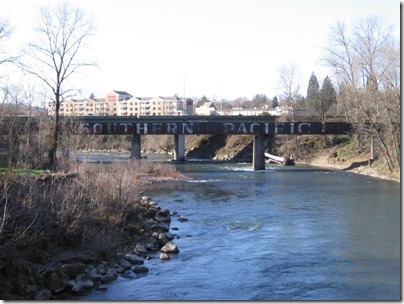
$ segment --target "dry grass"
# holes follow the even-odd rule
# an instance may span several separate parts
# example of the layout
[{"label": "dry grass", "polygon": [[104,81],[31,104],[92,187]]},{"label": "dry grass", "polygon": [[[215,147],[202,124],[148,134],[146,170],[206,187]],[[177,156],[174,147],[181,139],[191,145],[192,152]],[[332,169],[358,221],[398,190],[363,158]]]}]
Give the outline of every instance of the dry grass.
[{"label": "dry grass", "polygon": [[[111,252],[133,240],[133,235],[140,232],[139,227],[143,218],[145,210],[139,203],[139,191],[143,185],[158,181],[179,179],[181,176],[174,167],[167,164],[158,164],[145,161],[132,161],[127,163],[118,163],[105,166],[82,164],[71,165],[72,174],[17,175],[8,173],[0,175],[0,283],[9,281],[8,276],[17,271],[16,265],[21,265],[21,261],[44,264],[48,262],[52,254],[72,249],[89,249],[96,252]],[[0,284],[0,292],[10,292],[11,284],[5,287]],[[3,275],[8,279],[2,280]]]}]

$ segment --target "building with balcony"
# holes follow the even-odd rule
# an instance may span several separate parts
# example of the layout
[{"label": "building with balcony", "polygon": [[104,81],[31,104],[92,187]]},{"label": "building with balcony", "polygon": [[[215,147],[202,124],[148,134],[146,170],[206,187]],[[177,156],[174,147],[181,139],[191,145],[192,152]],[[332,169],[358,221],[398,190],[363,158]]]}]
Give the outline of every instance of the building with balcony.
[{"label": "building with balcony", "polygon": [[[189,115],[193,115],[193,100],[188,98],[187,100],[181,99],[177,96],[163,97],[159,96],[155,97],[136,97],[124,91],[113,91],[106,94],[106,99],[96,99],[93,95],[86,99],[72,99],[64,101],[60,107],[60,116],[81,116],[86,115],[109,116],[158,116],[167,115],[165,116]],[[48,111],[49,115],[55,115],[54,104],[50,102]]]}]

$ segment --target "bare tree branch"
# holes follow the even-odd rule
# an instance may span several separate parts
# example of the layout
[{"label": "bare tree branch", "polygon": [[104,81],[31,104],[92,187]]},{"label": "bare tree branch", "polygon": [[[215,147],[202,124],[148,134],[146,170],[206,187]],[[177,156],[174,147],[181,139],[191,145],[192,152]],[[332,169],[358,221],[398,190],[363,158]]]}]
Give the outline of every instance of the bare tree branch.
[{"label": "bare tree branch", "polygon": [[56,163],[56,153],[58,145],[59,125],[59,115],[60,105],[73,90],[79,88],[71,88],[65,87],[66,80],[70,78],[81,69],[87,67],[95,65],[93,62],[80,60],[80,55],[84,47],[84,43],[88,37],[94,35],[94,27],[92,22],[86,18],[84,12],[80,9],[73,9],[66,2],[54,8],[41,8],[35,30],[38,35],[34,41],[29,43],[29,47],[26,52],[27,58],[31,59],[30,64],[26,64],[22,66],[23,70],[34,76],[40,80],[49,88],[53,95],[55,119],[55,127],[52,139],[52,146],[49,156],[49,164],[53,167]]}]

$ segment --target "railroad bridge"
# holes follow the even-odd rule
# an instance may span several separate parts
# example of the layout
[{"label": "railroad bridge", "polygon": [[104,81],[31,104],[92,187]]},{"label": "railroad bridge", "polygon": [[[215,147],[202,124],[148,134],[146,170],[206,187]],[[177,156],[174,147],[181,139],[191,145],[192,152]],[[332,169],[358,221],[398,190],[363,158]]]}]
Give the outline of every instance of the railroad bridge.
[{"label": "railroad bridge", "polygon": [[298,135],[345,134],[349,134],[351,129],[351,124],[340,122],[276,122],[275,117],[267,116],[155,116],[135,117],[131,116],[127,117],[115,116],[83,116],[73,118],[74,121],[80,125],[81,131],[88,134],[99,135],[132,135],[131,157],[136,158],[141,158],[141,136],[162,134],[173,135],[175,144],[174,159],[178,161],[185,161],[185,135],[192,135],[207,134],[224,135],[237,134],[241,135],[250,134],[255,135],[253,145],[253,170],[265,170],[265,143],[264,136],[281,134]]}]

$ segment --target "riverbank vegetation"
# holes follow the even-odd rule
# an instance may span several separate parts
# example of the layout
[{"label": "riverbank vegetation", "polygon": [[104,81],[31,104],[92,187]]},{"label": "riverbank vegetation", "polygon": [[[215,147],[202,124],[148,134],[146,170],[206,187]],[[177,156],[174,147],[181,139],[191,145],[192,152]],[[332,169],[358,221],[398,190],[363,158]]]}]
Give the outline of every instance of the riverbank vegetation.
[{"label": "riverbank vegetation", "polygon": [[34,286],[38,291],[45,288],[45,281],[51,269],[61,264],[60,257],[69,252],[71,256],[78,256],[84,252],[90,252],[93,259],[115,255],[122,246],[135,246],[135,238],[143,234],[142,225],[154,215],[148,214],[148,210],[141,206],[139,193],[145,184],[183,178],[172,166],[136,160],[125,163],[119,163],[101,166],[96,164],[72,164],[68,173],[18,174],[7,172],[0,175],[0,292],[2,299],[25,299],[30,296],[28,290]]}]

